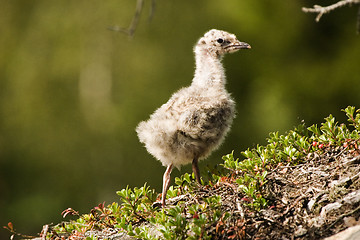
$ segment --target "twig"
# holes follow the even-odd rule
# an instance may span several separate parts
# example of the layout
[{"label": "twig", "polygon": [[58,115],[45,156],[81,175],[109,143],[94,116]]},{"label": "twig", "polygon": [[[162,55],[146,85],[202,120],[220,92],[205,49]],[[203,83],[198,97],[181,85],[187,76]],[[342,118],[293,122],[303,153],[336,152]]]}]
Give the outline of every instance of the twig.
[{"label": "twig", "polygon": [[45,225],[44,225],[41,233],[40,234],[41,240],[46,240],[46,236],[49,229],[49,225],[47,224]]},{"label": "twig", "polygon": [[345,5],[358,4],[360,3],[360,0],[341,0],[336,3],[325,7],[323,7],[315,4],[313,8],[307,8],[303,7],[302,10],[303,11],[307,13],[309,12],[312,13],[318,13],[318,14],[316,18],[317,23],[323,15],[324,14],[328,13],[338,8],[345,6]]},{"label": "twig", "polygon": [[137,25],[138,24],[142,9],[143,9],[144,1],[145,0],[137,0],[136,8],[135,13],[132,19],[131,23],[128,28],[124,28],[117,26],[109,27],[109,30],[125,33],[131,37],[134,35]]},{"label": "twig", "polygon": [[[133,37],[139,21],[144,4],[144,0],[137,0],[135,12],[131,22],[128,28],[118,27],[120,26],[114,26],[108,27],[108,29],[114,31],[124,33],[130,36],[131,37]],[[156,0],[152,0],[149,14],[149,20],[150,22],[155,12],[155,8],[156,4],[155,5]]]},{"label": "twig", "polygon": [[289,211],[295,207],[299,202],[305,198],[306,198],[306,195],[301,194],[303,195],[300,196],[296,199],[295,200],[283,213],[281,213],[279,217],[283,217],[284,216],[288,213],[289,213]]},{"label": "twig", "polygon": [[357,208],[352,211],[341,215],[325,229],[327,230],[331,229],[334,225],[345,217],[352,215],[360,210],[360,206],[357,207]]},{"label": "twig", "polygon": [[294,168],[301,167],[307,164],[296,164],[298,165],[293,165],[279,166],[275,167],[278,168],[282,169],[285,168]]},{"label": "twig", "polygon": [[17,236],[21,237],[23,239],[33,239],[37,237],[35,236],[33,236],[21,234],[17,232],[16,231],[12,223],[13,222],[10,222],[6,225],[8,226],[4,226],[2,227],[9,231],[12,235],[10,236],[10,240],[12,240]]},{"label": "twig", "polygon": [[151,21],[154,15],[155,10],[156,6],[156,2],[157,1],[153,0],[151,1],[151,5],[149,15],[149,19],[148,17],[149,21]]},{"label": "twig", "polygon": [[340,152],[341,153],[339,153],[334,157],[335,159],[339,157],[341,155],[346,151],[348,150],[348,147],[344,147]]}]

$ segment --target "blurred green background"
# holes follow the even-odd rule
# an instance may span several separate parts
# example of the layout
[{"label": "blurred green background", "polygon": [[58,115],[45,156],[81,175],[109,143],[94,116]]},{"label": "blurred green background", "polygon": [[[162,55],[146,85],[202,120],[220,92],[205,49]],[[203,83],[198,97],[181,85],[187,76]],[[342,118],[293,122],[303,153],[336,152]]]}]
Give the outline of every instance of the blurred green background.
[{"label": "blurred green background", "polygon": [[[192,47],[205,32],[214,27],[237,34],[239,40],[251,43],[252,49],[227,56],[224,61],[228,79],[228,89],[236,100],[238,113],[231,132],[220,149],[200,165],[201,169],[221,162],[221,156],[235,150],[235,155],[240,156],[240,152],[259,143],[264,144],[269,132],[276,131],[283,133],[297,125],[303,120],[309,125],[320,122],[331,113],[340,121],[345,121],[345,116],[340,110],[350,104],[359,107],[360,93],[360,36],[356,34],[356,8],[345,7],[323,17],[319,23],[314,22],[315,15],[302,13],[301,7],[329,3],[328,1],[238,0],[217,1],[213,0],[183,1],[157,0],[153,19],[149,23],[150,0],[146,1],[134,38],[108,30],[109,25],[129,26],[135,10],[136,0],[109,0],[105,1],[83,0],[72,1],[24,0],[0,0],[0,219],[1,227],[11,220],[19,232],[33,234],[41,231],[42,225],[61,221],[61,212],[70,206],[84,214],[99,203],[117,201],[116,191],[126,187],[142,186],[146,182],[160,193],[164,167],[150,156],[139,142],[134,130],[139,121],[144,120],[179,88],[190,84],[194,69]],[[192,171],[188,166],[173,172],[173,176]],[[10,236],[3,228],[0,232],[0,239]]]}]

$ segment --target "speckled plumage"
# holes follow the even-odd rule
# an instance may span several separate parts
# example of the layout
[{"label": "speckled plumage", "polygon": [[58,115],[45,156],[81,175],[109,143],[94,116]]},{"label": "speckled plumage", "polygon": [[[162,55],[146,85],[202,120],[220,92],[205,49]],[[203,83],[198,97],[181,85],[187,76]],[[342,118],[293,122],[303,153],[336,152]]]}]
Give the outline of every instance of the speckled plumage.
[{"label": "speckled plumage", "polygon": [[235,35],[222,31],[213,29],[206,33],[198,42],[194,48],[196,63],[196,68],[194,77],[192,83],[189,87],[183,88],[172,95],[168,102],[163,105],[151,115],[149,120],[141,122],[136,129],[140,141],[145,144],[146,149],[165,166],[167,170],[164,175],[163,194],[162,204],[165,205],[165,196],[169,185],[170,175],[173,166],[177,167],[193,162],[193,169],[198,182],[200,183],[200,177],[197,165],[197,161],[205,158],[222,143],[229,130],[235,115],[235,104],[230,95],[225,88],[226,79],[223,67],[221,61],[224,54],[234,52],[242,48],[251,48],[248,44],[240,42],[236,39]]}]

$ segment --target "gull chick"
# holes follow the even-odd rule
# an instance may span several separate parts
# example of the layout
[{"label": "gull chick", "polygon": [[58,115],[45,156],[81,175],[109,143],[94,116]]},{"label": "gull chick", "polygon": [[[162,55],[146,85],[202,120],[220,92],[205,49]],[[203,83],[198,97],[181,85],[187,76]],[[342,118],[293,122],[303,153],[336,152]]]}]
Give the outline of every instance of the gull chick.
[{"label": "gull chick", "polygon": [[140,142],[144,143],[148,152],[160,161],[167,168],[163,176],[162,205],[165,206],[166,195],[170,182],[170,175],[174,166],[178,168],[182,165],[192,163],[192,168],[197,182],[201,184],[198,161],[204,159],[222,143],[229,130],[235,115],[235,103],[225,88],[226,80],[224,69],[221,60],[226,53],[232,53],[242,49],[247,49],[251,48],[249,44],[239,41],[234,34],[219,30],[212,29],[199,39],[194,48],[196,63],[196,68],[194,77],[190,86],[181,89],[172,95],[168,102],[164,104],[151,115],[149,120],[141,122],[136,129]]}]

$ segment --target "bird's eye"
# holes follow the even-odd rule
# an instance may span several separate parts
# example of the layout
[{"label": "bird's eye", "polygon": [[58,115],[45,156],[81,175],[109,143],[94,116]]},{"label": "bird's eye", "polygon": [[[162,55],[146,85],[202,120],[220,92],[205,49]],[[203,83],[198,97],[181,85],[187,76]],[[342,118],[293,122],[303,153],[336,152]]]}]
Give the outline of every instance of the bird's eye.
[{"label": "bird's eye", "polygon": [[224,42],[225,41],[221,38],[217,39],[217,42],[220,43],[220,44]]}]

